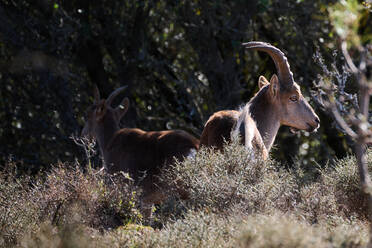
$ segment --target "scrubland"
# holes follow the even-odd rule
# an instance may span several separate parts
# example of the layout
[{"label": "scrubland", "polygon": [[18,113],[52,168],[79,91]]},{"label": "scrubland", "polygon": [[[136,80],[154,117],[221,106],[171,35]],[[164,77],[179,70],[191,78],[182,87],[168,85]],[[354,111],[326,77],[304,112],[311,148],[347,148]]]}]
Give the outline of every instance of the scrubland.
[{"label": "scrubland", "polygon": [[[36,176],[24,176],[19,173],[15,162],[9,161],[0,175],[0,247],[7,247],[364,247],[368,240],[368,224],[365,197],[360,190],[357,166],[353,156],[333,161],[326,165],[302,166],[300,160],[292,165],[283,165],[276,161],[259,161],[252,159],[252,155],[241,146],[234,143],[226,146],[222,153],[203,148],[194,157],[175,163],[173,167],[163,172],[162,180],[170,184],[182,185],[189,193],[189,200],[179,200],[173,191],[168,190],[169,198],[162,204],[154,207],[152,219],[145,219],[141,214],[140,201],[141,191],[125,173],[109,176],[102,171],[91,169],[77,161],[72,163],[63,162],[53,165],[51,170]],[[372,171],[372,151],[368,151],[369,167]]]}]

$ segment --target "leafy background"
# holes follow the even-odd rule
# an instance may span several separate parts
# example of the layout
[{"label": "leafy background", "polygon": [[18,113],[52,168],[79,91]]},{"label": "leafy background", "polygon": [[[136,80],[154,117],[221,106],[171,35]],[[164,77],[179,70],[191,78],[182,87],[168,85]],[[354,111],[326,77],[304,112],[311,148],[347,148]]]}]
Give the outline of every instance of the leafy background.
[{"label": "leafy background", "polygon": [[[312,101],[310,93],[322,68],[313,58],[317,51],[323,58],[324,65],[342,66],[343,60],[338,51],[340,38],[348,35],[343,27],[337,24],[343,19],[336,12],[346,4],[354,11],[357,7],[358,15],[350,24],[357,32],[363,44],[371,43],[371,14],[366,2],[358,6],[358,1],[341,2],[324,0],[304,1],[300,0],[282,1],[277,0],[235,1],[161,0],[91,1],[87,0],[55,1],[44,0],[30,1],[0,0],[0,156],[2,167],[7,160],[20,161],[22,170],[29,172],[47,169],[57,161],[72,161],[76,158],[83,159],[85,152],[70,139],[71,135],[78,135],[82,129],[84,112],[93,101],[93,85],[98,85],[102,96],[106,97],[116,88],[123,85],[129,86],[124,95],[131,99],[130,110],[122,121],[123,126],[141,128],[145,130],[184,129],[198,137],[201,133],[204,123],[213,112],[223,109],[236,109],[250,99],[258,89],[257,84],[260,74],[270,78],[275,71],[275,66],[267,54],[244,50],[240,43],[255,40],[269,42],[284,51],[289,60],[295,79],[300,85],[321,119],[321,129],[316,133],[289,134],[287,127],[281,128],[275,143],[272,157],[288,164],[299,161],[306,166],[313,166],[338,157],[343,157],[351,151],[348,147],[349,141],[334,125],[331,118]],[[348,88],[353,91],[354,85],[351,79]]]}]

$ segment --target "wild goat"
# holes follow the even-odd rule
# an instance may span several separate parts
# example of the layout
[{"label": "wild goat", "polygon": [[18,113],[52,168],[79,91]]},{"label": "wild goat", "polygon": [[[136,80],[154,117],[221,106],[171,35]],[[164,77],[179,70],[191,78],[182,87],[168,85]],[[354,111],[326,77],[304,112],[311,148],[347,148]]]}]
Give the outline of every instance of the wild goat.
[{"label": "wild goat", "polygon": [[273,60],[277,69],[278,75],[274,74],[269,81],[263,76],[259,76],[259,91],[240,111],[230,110],[225,110],[214,113],[206,123],[200,139],[200,145],[213,146],[221,150],[225,140],[231,140],[231,135],[240,134],[243,142],[247,148],[253,148],[253,150],[260,153],[264,159],[266,159],[276,137],[278,130],[281,125],[285,125],[290,127],[291,132],[295,132],[299,130],[316,131],[320,122],[318,117],[301,93],[299,85],[295,82],[286,57],[279,49],[267,43],[261,42],[250,42],[242,44],[248,49],[254,49],[268,53]]},{"label": "wild goat", "polygon": [[162,183],[158,181],[158,176],[162,168],[173,162],[174,158],[181,160],[199,148],[199,140],[186,132],[181,130],[153,131],[149,132],[134,128],[124,128],[120,129],[119,124],[120,120],[126,113],[129,107],[129,102],[128,98],[124,98],[119,106],[115,108],[111,107],[112,100],[127,87],[124,86],[113,91],[107,99],[100,99],[100,94],[97,86],[95,89],[95,99],[93,104],[88,110],[86,114],[86,122],[81,135],[96,139],[105,163],[105,168],[108,173],[114,173],[120,171],[127,172],[137,182],[142,186],[144,192],[142,200],[142,204],[148,207],[164,200],[165,196],[163,192]]}]

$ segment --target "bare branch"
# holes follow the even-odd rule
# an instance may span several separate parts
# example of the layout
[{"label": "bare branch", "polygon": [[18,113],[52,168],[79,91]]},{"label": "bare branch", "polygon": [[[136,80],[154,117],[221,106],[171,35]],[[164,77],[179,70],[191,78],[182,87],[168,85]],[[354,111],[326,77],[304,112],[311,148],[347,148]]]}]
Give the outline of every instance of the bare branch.
[{"label": "bare branch", "polygon": [[353,62],[350,56],[348,51],[347,50],[347,45],[346,41],[343,41],[341,45],[341,48],[344,56],[347,63],[347,64],[352,72],[352,73],[356,74],[360,72],[359,71],[358,69]]},{"label": "bare branch", "polygon": [[356,139],[358,137],[357,133],[354,132],[348,125],[345,121],[343,117],[340,114],[335,105],[334,103],[332,108],[331,106],[331,111],[334,117],[335,121],[339,124],[346,134],[350,136],[351,138]]}]

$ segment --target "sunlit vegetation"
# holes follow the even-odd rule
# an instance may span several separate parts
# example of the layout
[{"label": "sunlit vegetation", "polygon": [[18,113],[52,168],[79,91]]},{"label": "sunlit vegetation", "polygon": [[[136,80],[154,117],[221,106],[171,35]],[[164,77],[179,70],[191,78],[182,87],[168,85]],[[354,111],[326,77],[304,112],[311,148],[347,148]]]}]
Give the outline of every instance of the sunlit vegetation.
[{"label": "sunlit vegetation", "polygon": [[[173,180],[175,177],[183,182],[190,194],[190,199],[184,201],[178,200],[177,196],[169,192],[169,199],[164,203],[155,207],[151,223],[142,216],[139,201],[142,192],[130,184],[125,175],[107,176],[93,169],[82,173],[79,164],[57,164],[53,170],[42,176],[32,178],[26,177],[18,177],[15,164],[7,163],[9,170],[0,174],[0,211],[1,231],[0,240],[3,247],[19,244],[23,247],[88,247],[92,245],[100,247],[216,247],[317,247],[363,247],[368,240],[368,222],[366,216],[365,199],[359,187],[355,159],[351,156],[336,162],[334,166],[323,169],[313,168],[317,175],[305,173],[301,168],[286,170],[276,161],[260,162],[248,161],[249,154],[242,145],[232,144],[225,147],[223,153],[203,148],[195,157],[176,164],[164,174],[164,180]],[[372,169],[372,153],[368,152],[369,169]]]}]

